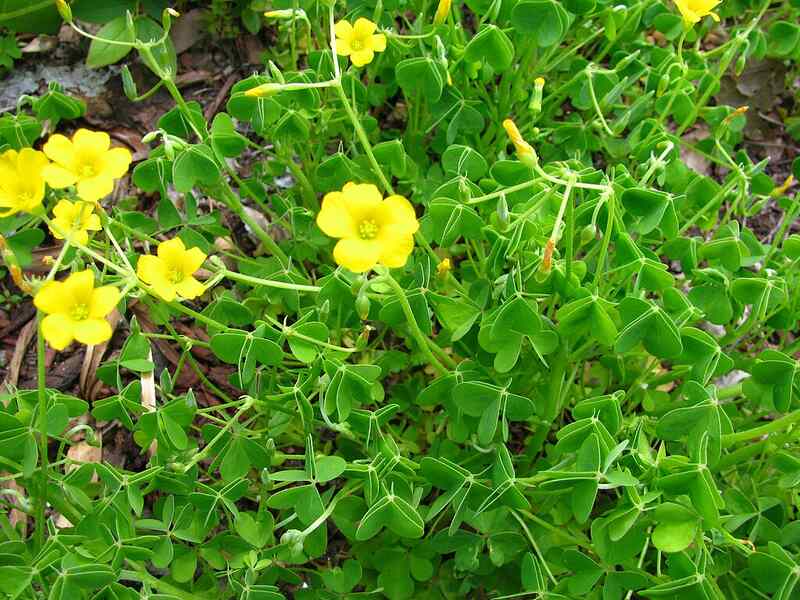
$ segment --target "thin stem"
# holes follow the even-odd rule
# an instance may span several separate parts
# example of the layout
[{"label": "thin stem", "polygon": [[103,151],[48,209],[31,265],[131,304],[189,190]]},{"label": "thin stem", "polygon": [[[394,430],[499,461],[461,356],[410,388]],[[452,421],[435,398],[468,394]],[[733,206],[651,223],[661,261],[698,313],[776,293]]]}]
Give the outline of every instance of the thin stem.
[{"label": "thin stem", "polygon": [[405,291],[391,275],[387,272],[380,280],[386,282],[392,289],[400,304],[407,321],[412,336],[415,340],[420,350],[426,357],[431,365],[435,368],[439,375],[446,375],[448,371],[438,360],[433,354],[428,344],[428,338],[421,330],[408,300],[406,296]]},{"label": "thin stem", "polygon": [[800,410],[797,410],[780,418],[765,424],[740,432],[723,435],[721,441],[723,447],[727,447],[743,441],[745,441],[760,437],[776,432],[785,430],[796,423],[800,422]]},{"label": "thin stem", "polygon": [[37,387],[39,415],[39,451],[41,464],[40,487],[40,496],[38,500],[36,523],[36,537],[37,547],[41,548],[44,544],[45,528],[45,514],[47,502],[48,462],[47,406],[45,352],[45,341],[42,329],[42,324],[44,317],[43,313],[39,312],[38,317],[37,342]]},{"label": "thin stem", "polygon": [[246,275],[225,269],[219,273],[225,278],[244,283],[250,284],[256,286],[263,286],[296,291],[305,292],[317,293],[321,291],[321,287],[311,285],[295,284],[276,280],[264,279]]},{"label": "thin stem", "polygon": [[337,93],[354,127],[357,136],[367,156],[373,171],[377,176],[386,192],[391,195],[395,195],[391,184],[380,167],[374,155],[370,141],[342,86],[341,81],[337,81],[336,85],[333,86]]}]

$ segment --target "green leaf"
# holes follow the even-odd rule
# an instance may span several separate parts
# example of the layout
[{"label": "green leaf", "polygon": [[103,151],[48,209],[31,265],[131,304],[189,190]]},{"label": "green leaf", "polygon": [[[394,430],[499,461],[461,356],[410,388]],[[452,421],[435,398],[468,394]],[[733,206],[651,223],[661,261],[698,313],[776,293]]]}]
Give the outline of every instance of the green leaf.
[{"label": "green leaf", "polygon": [[468,43],[465,50],[465,58],[470,61],[486,61],[496,72],[502,72],[510,67],[514,58],[514,48],[512,42],[504,32],[494,25],[489,24],[484,26]]},{"label": "green leaf", "polygon": [[189,146],[178,155],[173,164],[173,179],[175,187],[178,191],[186,193],[192,190],[198,184],[210,186],[218,182],[220,176],[220,172],[214,157],[212,149],[206,144],[198,144]]},{"label": "green leaf", "polygon": [[652,538],[654,545],[663,552],[673,553],[682,551],[695,541],[699,526],[699,520],[696,514],[692,511],[679,504],[667,502],[659,505],[655,510],[654,517],[658,524],[653,531]]},{"label": "green leaf", "polygon": [[549,47],[554,45],[564,38],[569,22],[568,15],[559,4],[550,0],[525,0],[516,4],[511,15],[511,20],[514,28],[526,35],[531,35],[539,47]]},{"label": "green leaf", "polygon": [[116,42],[113,44],[97,40],[91,41],[86,61],[87,66],[91,68],[98,68],[116,63],[130,53],[135,37],[134,32],[129,30],[126,16],[123,14],[106,23],[97,33],[97,37]]},{"label": "green leaf", "polygon": [[413,100],[419,97],[423,97],[429,102],[436,102],[441,97],[445,82],[440,66],[430,58],[424,57],[416,57],[399,61],[394,69],[397,82],[407,96]]}]

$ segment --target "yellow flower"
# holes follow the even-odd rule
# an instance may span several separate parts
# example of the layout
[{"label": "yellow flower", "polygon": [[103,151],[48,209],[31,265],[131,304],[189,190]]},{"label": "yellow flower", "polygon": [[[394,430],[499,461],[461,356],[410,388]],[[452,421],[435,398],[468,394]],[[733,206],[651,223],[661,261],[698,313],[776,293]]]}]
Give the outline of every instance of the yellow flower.
[{"label": "yellow flower", "polygon": [[433,21],[434,25],[439,25],[443,23],[446,19],[449,13],[451,8],[451,4],[452,0],[440,0],[436,10]]},{"label": "yellow flower", "polygon": [[451,260],[448,258],[444,258],[437,266],[437,275],[440,277],[446,277],[452,268]]},{"label": "yellow flower", "polygon": [[177,296],[187,299],[192,299],[202,294],[206,288],[192,276],[200,267],[208,256],[195,246],[187,250],[181,239],[174,238],[158,244],[157,256],[149,255],[140,256],[137,265],[137,274],[140,279],[153,287],[154,291],[162,298],[167,301],[172,301]]},{"label": "yellow flower", "polygon": [[0,217],[6,217],[21,211],[30,212],[42,203],[45,193],[45,182],[42,173],[48,163],[46,156],[41,152],[29,148],[25,148],[20,151],[9,150],[0,155],[0,211]]},{"label": "yellow flower", "polygon": [[384,51],[386,47],[386,37],[382,34],[374,34],[377,25],[371,21],[362,17],[352,25],[346,20],[339,21],[335,26],[335,31],[337,47],[337,54],[343,56],[349,56],[353,64],[358,67],[369,64],[374,59],[374,53]]},{"label": "yellow flower", "polygon": [[675,3],[687,24],[693,24],[698,22],[705,16],[710,15],[715,21],[719,21],[719,16],[711,10],[721,3],[721,0],[675,0]]},{"label": "yellow flower", "polygon": [[95,202],[110,194],[113,190],[115,180],[121,178],[127,172],[132,159],[130,151],[124,148],[110,148],[110,139],[107,133],[79,129],[71,140],[60,134],[51,135],[43,148],[44,152],[54,163],[46,167],[44,174],[45,179],[51,187],[58,189],[76,185],[79,198],[91,202]]},{"label": "yellow flower", "polygon": [[84,245],[88,242],[88,231],[98,231],[102,228],[99,216],[94,213],[94,204],[80,201],[72,202],[62,198],[53,209],[53,217],[52,221],[55,226],[49,228],[55,238],[60,239],[67,237],[79,244]]},{"label": "yellow flower", "polygon": [[348,182],[341,191],[326,193],[317,220],[317,225],[328,236],[339,239],[334,249],[334,258],[337,263],[356,273],[367,271],[379,263],[388,267],[395,268],[404,266],[414,246],[413,235],[419,227],[413,207],[404,196],[393,195],[383,199],[376,185]]},{"label": "yellow flower", "polygon": [[41,326],[46,341],[56,350],[63,350],[74,340],[87,345],[96,345],[107,341],[112,336],[112,329],[105,317],[113,310],[120,299],[120,291],[114,286],[94,287],[94,276],[91,269],[71,274],[65,281],[50,281],[41,288],[33,299],[35,307],[47,315],[43,320]]}]

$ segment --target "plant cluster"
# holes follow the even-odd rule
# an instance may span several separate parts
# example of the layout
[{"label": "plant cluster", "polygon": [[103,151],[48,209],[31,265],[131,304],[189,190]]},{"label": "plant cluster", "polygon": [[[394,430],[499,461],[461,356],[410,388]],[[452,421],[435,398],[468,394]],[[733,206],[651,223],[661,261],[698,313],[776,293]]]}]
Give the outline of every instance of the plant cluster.
[{"label": "plant cluster", "polygon": [[[175,103],[145,138],[150,155],[137,164],[104,133],[70,126],[87,108],[53,84],[43,96],[21,98],[15,112],[0,117],[0,254],[13,279],[38,309],[38,389],[5,389],[0,402],[0,589],[7,598],[98,599],[571,598],[783,599],[800,595],[800,437],[799,243],[800,158],[783,174],[744,149],[748,109],[716,102],[723,78],[738,77],[752,60],[783,61],[789,79],[798,76],[800,7],[796,0],[649,0],[491,0],[351,2],[301,0],[260,8],[277,41],[265,70],[234,84],[225,108],[209,120],[176,86],[177,60],[168,34],[178,12],[136,2],[93,33],[64,0],[55,1],[63,20],[90,41],[87,63],[97,68],[134,53],[158,78],[153,90],[139,91],[126,65],[120,70],[126,95],[137,101],[164,89]],[[77,345],[118,348],[96,371],[109,395],[92,403],[46,386],[45,356]],[[112,423],[136,443],[140,467],[76,459],[70,447],[102,444],[98,423]],[[42,279],[24,271],[48,234],[61,245]],[[759,215],[776,207],[780,218],[771,232],[757,229]],[[127,199],[111,192],[128,173],[136,191]],[[208,360],[227,367],[222,383],[205,371]],[[703,174],[687,165],[687,152],[712,166]],[[165,343],[178,360],[165,368],[157,357]],[[179,385],[185,372],[195,373],[198,388]]]}]

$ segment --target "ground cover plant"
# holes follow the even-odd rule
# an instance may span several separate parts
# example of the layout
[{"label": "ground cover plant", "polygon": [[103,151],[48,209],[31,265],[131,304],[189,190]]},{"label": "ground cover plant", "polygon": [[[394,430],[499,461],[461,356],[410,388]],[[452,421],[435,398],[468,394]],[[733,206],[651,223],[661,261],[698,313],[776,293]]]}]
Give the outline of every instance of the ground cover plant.
[{"label": "ground cover plant", "polygon": [[[799,160],[792,135],[799,136],[800,4],[795,0],[634,0],[617,4],[596,0],[421,0],[249,2],[9,2],[0,2],[0,65],[12,73],[24,59],[16,34],[57,29],[75,36],[91,69],[113,68],[132,107],[161,96],[167,104],[150,131],[127,146],[92,125],[91,108],[53,81],[0,115],[0,238],[6,306],[36,308],[18,362],[32,340],[33,388],[6,383],[0,401],[0,592],[7,598],[99,599],[572,598],[785,599],[800,597],[800,454],[800,301]],[[216,38],[266,36],[259,72],[232,76],[211,110],[186,96],[175,32],[192,11]],[[48,367],[70,360],[79,348],[80,385],[49,386]],[[752,137],[753,123],[780,126],[771,141]],[[773,76],[772,87],[752,75],[758,67]]]}]

